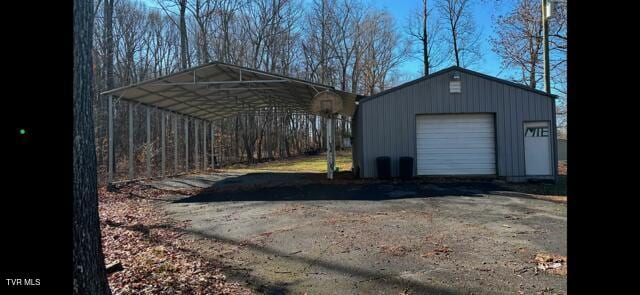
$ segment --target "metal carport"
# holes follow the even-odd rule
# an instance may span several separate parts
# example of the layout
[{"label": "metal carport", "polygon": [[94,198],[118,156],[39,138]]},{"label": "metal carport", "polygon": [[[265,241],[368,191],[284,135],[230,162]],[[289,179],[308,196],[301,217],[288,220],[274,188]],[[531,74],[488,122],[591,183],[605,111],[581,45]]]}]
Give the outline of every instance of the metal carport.
[{"label": "metal carport", "polygon": [[[109,160],[108,168],[109,182],[113,181],[113,140],[113,99],[123,100],[193,119],[207,122],[232,116],[246,111],[275,106],[295,112],[312,113],[312,102],[319,93],[332,93],[341,98],[342,105],[337,113],[351,117],[355,110],[356,95],[337,90],[332,87],[303,80],[244,67],[224,63],[216,61],[169,75],[106,91],[100,94],[109,98],[108,130]],[[329,143],[328,160],[328,178],[332,178],[335,151]],[[162,175],[165,176],[165,140],[163,131],[161,140]],[[327,128],[327,140],[331,143],[335,132],[334,128]],[[334,126],[331,119],[334,114],[328,114],[327,126]],[[149,114],[147,110],[147,138],[149,138]],[[133,134],[130,127],[129,142],[133,143]],[[129,159],[133,158],[133,150],[129,149]],[[132,164],[129,160],[129,170],[131,176]],[[129,125],[133,124],[130,114]],[[147,162],[148,173],[150,168]]]}]

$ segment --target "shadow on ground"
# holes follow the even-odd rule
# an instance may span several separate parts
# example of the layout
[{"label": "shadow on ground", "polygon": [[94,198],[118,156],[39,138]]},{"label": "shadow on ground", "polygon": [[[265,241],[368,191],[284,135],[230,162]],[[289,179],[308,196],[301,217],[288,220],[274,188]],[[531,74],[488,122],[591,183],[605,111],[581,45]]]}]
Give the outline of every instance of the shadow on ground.
[{"label": "shadow on ground", "polygon": [[[225,179],[215,184],[211,187],[198,194],[175,201],[177,203],[195,203],[241,201],[307,201],[330,200],[356,200],[368,201],[411,198],[438,197],[447,196],[463,196],[482,197],[492,192],[500,190],[500,186],[488,181],[482,182],[466,182],[427,184],[423,184],[416,181],[393,181],[383,182],[359,181],[347,184],[343,183],[316,183],[317,174],[307,173],[251,173]],[[256,179],[262,179],[268,187],[262,187]],[[235,186],[225,190],[231,185]]]}]

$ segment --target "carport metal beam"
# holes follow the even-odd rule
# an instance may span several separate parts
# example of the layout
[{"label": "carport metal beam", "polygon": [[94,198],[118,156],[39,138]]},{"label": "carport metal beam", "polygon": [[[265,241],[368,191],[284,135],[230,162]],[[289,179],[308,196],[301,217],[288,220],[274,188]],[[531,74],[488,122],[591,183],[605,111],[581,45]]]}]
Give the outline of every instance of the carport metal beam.
[{"label": "carport metal beam", "polygon": [[204,82],[178,82],[160,83],[148,84],[148,86],[161,86],[184,85],[214,85],[235,84],[266,83],[280,83],[289,82],[289,80],[279,79],[281,80],[254,80],[226,81]]}]

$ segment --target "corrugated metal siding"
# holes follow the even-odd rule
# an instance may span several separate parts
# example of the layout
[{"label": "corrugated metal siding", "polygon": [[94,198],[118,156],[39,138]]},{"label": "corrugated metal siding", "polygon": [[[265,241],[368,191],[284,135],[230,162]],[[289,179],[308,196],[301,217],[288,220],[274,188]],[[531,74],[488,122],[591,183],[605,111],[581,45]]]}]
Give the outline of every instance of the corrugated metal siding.
[{"label": "corrugated metal siding", "polygon": [[[356,139],[358,143],[357,161],[360,168],[362,177],[377,177],[375,159],[379,156],[390,156],[392,160],[392,176],[398,176],[398,159],[402,156],[414,156],[414,173],[416,160],[415,123],[417,114],[487,113],[495,113],[496,120],[497,166],[499,176],[512,177],[525,176],[523,122],[528,121],[546,120],[552,122],[552,131],[555,137],[554,100],[546,96],[477,76],[461,71],[462,94],[449,94],[449,74],[445,73],[369,100],[361,101],[358,108]],[[555,150],[555,144],[551,147]]]}]

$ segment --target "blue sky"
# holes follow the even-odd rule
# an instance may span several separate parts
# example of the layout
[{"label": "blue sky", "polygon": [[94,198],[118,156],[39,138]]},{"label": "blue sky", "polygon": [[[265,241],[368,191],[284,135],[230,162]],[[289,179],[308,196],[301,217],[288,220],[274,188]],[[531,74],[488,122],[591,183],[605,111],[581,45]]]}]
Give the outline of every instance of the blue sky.
[{"label": "blue sky", "polygon": [[[481,33],[480,44],[483,55],[482,61],[469,68],[489,75],[507,78],[508,74],[506,71],[501,71],[499,57],[493,53],[489,39],[493,34],[493,30],[492,17],[508,12],[512,6],[512,1],[488,0],[477,0],[472,7],[472,14],[475,20],[477,28]],[[403,32],[403,26],[406,21],[407,16],[411,14],[415,9],[422,7],[422,0],[371,0],[371,3],[380,8],[388,10],[395,18],[399,29]],[[420,60],[412,59],[401,66],[401,71],[414,78],[421,76],[422,63]],[[430,9],[433,8],[437,0],[427,0]],[[442,64],[442,69],[454,64]]]}]

